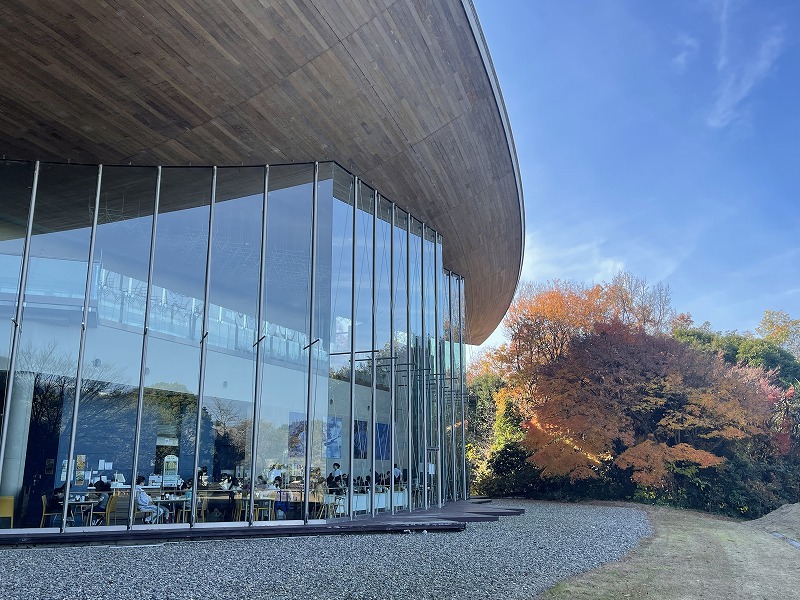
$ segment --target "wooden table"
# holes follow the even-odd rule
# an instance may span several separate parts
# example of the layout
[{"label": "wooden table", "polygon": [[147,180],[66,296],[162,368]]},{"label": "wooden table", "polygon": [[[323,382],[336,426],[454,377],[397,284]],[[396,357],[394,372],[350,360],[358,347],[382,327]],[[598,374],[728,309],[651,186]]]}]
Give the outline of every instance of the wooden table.
[{"label": "wooden table", "polygon": [[88,499],[84,497],[78,498],[75,497],[67,501],[68,507],[68,515],[72,512],[74,522],[75,507],[79,507],[83,520],[88,507],[88,518],[83,524],[83,526],[92,526],[94,507],[101,501],[98,499]]}]

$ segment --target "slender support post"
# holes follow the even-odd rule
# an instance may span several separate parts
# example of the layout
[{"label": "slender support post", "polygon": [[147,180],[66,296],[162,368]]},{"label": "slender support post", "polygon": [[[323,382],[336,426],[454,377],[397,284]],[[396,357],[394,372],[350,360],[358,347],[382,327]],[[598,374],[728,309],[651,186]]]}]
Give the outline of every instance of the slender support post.
[{"label": "slender support post", "polygon": [[2,433],[0,433],[0,484],[2,484],[3,476],[5,469],[5,451],[7,438],[15,375],[17,352],[22,323],[24,297],[27,279],[32,229],[40,168],[40,162],[36,160],[32,181],[32,185],[25,239],[23,248],[22,261],[16,304],[15,316],[12,322],[13,327],[10,354],[7,372],[7,381],[4,401],[5,413],[2,424]]},{"label": "slender support post", "polygon": [[191,528],[196,525],[197,512],[194,508],[198,501],[198,484],[199,458],[201,437],[202,415],[202,409],[204,402],[204,392],[205,374],[208,346],[207,338],[209,333],[208,328],[211,265],[213,241],[213,230],[217,180],[217,167],[213,166],[209,218],[209,225],[207,245],[207,256],[204,287],[204,301],[202,319],[202,333],[200,343],[200,367],[195,436],[195,447],[193,473],[192,509],[190,518]]},{"label": "slender support post", "polygon": [[141,435],[141,427],[143,408],[143,401],[147,358],[149,322],[151,307],[153,271],[156,241],[157,221],[160,204],[160,196],[162,177],[162,169],[160,165],[157,169],[157,176],[151,233],[144,317],[144,328],[142,340],[142,348],[139,375],[139,386],[137,400],[137,414],[134,432],[134,439],[129,510],[127,525],[129,530],[132,526],[135,507],[135,482],[138,470],[138,452]]},{"label": "slender support post", "polygon": [[311,466],[312,427],[313,423],[312,411],[314,407],[312,389],[313,391],[313,347],[320,340],[315,338],[314,320],[315,298],[316,259],[317,243],[317,218],[319,163],[315,161],[313,175],[312,206],[312,236],[310,254],[311,267],[310,280],[309,323],[309,341],[308,349],[309,355],[306,418],[305,462],[304,479],[304,506],[303,517],[304,523],[308,524],[309,504],[309,489]]},{"label": "slender support post", "polygon": [[85,283],[83,308],[75,386],[75,395],[72,410],[71,426],[68,449],[67,476],[65,487],[62,519],[60,529],[62,533],[65,529],[69,508],[69,502],[71,483],[74,471],[73,460],[79,407],[81,398],[82,374],[86,334],[86,327],[88,320],[95,243],[99,208],[100,193],[102,182],[103,165],[98,165],[96,188],[90,237],[86,279]]},{"label": "slender support post", "polygon": [[261,407],[263,370],[262,365],[263,342],[266,336],[262,332],[262,324],[264,317],[264,306],[266,255],[266,242],[269,172],[269,165],[264,165],[261,231],[261,250],[260,254],[257,309],[255,335],[255,381],[252,436],[251,443],[251,471],[247,521],[249,525],[253,525],[255,510],[255,489],[257,474],[258,441]]}]

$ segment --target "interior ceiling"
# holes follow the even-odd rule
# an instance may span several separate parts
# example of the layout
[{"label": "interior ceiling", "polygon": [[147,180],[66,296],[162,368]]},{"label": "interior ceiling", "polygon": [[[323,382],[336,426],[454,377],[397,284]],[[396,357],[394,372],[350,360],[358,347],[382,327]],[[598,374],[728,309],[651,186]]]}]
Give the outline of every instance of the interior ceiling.
[{"label": "interior ceiling", "polygon": [[519,277],[523,245],[522,198],[498,103],[461,0],[240,0],[233,2],[205,2],[198,0],[76,0],[70,1],[20,0],[0,3],[0,154],[14,159],[138,165],[259,164],[335,160],[445,236],[444,266],[466,277],[467,340],[479,344],[494,330],[511,302]]}]

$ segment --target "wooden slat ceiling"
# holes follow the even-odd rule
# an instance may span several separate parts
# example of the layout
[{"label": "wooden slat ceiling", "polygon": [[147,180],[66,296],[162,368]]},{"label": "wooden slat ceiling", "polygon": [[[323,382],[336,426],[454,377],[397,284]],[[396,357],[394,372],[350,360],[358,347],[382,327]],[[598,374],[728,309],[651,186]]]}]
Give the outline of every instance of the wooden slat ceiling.
[{"label": "wooden slat ceiling", "polygon": [[6,0],[0,4],[0,153],[7,158],[135,165],[256,164],[335,160],[445,236],[444,265],[466,278],[469,341],[480,344],[500,322],[516,290],[522,257],[523,215],[513,161],[485,64],[460,0],[181,0]]}]

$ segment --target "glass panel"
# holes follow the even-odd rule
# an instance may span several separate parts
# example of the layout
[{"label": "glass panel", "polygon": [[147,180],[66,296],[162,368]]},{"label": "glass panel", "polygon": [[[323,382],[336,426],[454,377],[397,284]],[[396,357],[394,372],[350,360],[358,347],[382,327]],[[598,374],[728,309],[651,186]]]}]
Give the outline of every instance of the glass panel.
[{"label": "glass panel", "polygon": [[411,310],[410,331],[411,357],[412,368],[411,377],[411,429],[412,455],[411,470],[413,506],[418,509],[425,506],[424,490],[427,458],[424,437],[424,416],[423,407],[425,376],[422,303],[422,224],[411,216],[411,231],[409,252],[410,268],[410,306]]},{"label": "glass panel", "polygon": [[442,269],[442,241],[440,236],[437,242],[437,274],[439,278],[439,302],[440,336],[439,345],[441,377],[440,394],[440,405],[442,413],[442,419],[440,427],[442,444],[442,466],[443,470],[442,483],[442,493],[444,500],[454,500],[453,489],[453,455],[452,418],[453,418],[451,390],[451,380],[450,345],[449,341],[450,331],[449,298],[449,282],[447,273]]},{"label": "glass panel", "polygon": [[423,250],[424,254],[424,316],[425,324],[424,353],[425,351],[423,376],[425,383],[425,391],[426,427],[424,439],[427,444],[426,465],[428,500],[428,505],[436,505],[438,501],[438,454],[439,450],[437,397],[438,375],[436,344],[437,337],[436,300],[436,285],[435,232],[426,228],[424,234]]},{"label": "glass panel", "polygon": [[455,468],[457,491],[457,498],[464,498],[464,481],[463,432],[462,376],[461,369],[461,327],[460,278],[455,275],[452,279],[451,291],[452,295],[453,349],[453,394],[455,418],[454,438],[455,448]]},{"label": "glass panel", "polygon": [[353,432],[353,509],[355,513],[371,511],[369,488],[374,480],[371,472],[372,450],[372,412],[374,408],[372,385],[374,360],[373,349],[373,214],[374,190],[362,183],[358,199],[358,209],[356,213],[355,308],[356,321],[355,326],[355,390]]},{"label": "glass panel", "polygon": [[375,346],[376,356],[375,429],[373,433],[375,465],[374,481],[376,485],[375,492],[375,511],[385,511],[391,508],[389,490],[392,478],[391,445],[391,372],[393,359],[391,349],[391,247],[392,235],[391,218],[392,204],[385,199],[379,196],[376,232],[375,263],[375,284],[376,306],[375,322],[376,338]]},{"label": "glass panel", "polygon": [[313,164],[270,167],[267,207],[265,282],[261,324],[262,366],[261,401],[256,473],[262,477],[264,489],[259,490],[257,519],[302,519],[302,493],[305,464],[307,391],[308,387],[308,357],[310,300],[312,199],[313,195]]},{"label": "glass panel", "polygon": [[94,260],[82,375],[82,384],[75,439],[74,463],[78,472],[72,490],[94,502],[80,506],[84,520],[104,525],[127,525],[126,511],[110,510],[106,513],[114,488],[128,489],[131,481],[141,362],[143,323],[152,229],[152,220],[157,180],[156,168],[105,167],[103,175],[95,241]]},{"label": "glass panel", "polygon": [[12,325],[16,315],[22,259],[29,212],[34,165],[30,163],[4,161],[0,163],[0,180],[2,184],[0,191],[0,432],[5,412],[4,407],[13,329]]},{"label": "glass panel", "polygon": [[466,408],[465,396],[467,392],[465,378],[465,351],[466,309],[464,279],[459,277],[459,340],[457,366],[459,388],[459,420],[461,424],[460,438],[457,442],[458,446],[459,470],[462,486],[461,497],[465,498],[469,493],[469,481],[464,454],[466,430],[468,416],[465,412]]},{"label": "glass panel", "polygon": [[315,389],[322,391],[315,395],[312,455],[310,507],[313,503],[312,518],[333,518],[347,516],[346,481],[344,476],[349,469],[350,459],[350,397],[352,310],[352,274],[354,177],[336,165],[320,164],[318,192],[318,250],[317,257],[315,321],[321,340],[317,345],[321,363],[317,369]]},{"label": "glass panel", "polygon": [[408,338],[408,304],[407,291],[408,247],[408,214],[395,207],[395,227],[393,232],[394,250],[394,287],[393,291],[394,305],[394,351],[397,358],[395,362],[395,437],[394,441],[395,457],[393,476],[395,485],[394,496],[394,506],[396,510],[409,509],[409,427],[410,375],[411,371]]},{"label": "glass panel", "polygon": [[261,233],[264,179],[264,167],[218,169],[213,221],[209,288],[208,349],[205,368],[202,413],[204,423],[210,421],[212,427],[202,427],[200,441],[201,468],[206,465],[208,482],[202,495],[206,504],[206,520],[248,521],[253,418],[254,413],[256,321],[261,250]]},{"label": "glass panel", "polygon": [[65,165],[42,165],[40,172],[31,243],[28,275],[16,366],[7,414],[8,435],[2,480],[2,494],[15,496],[18,518],[14,520],[15,527],[35,527],[60,523],[60,516],[42,518],[44,504],[60,515],[65,497],[54,492],[65,484],[76,380],[79,347],[88,264],[89,243],[95,202],[97,168]]},{"label": "glass panel", "polygon": [[[165,521],[171,519],[188,521],[192,510],[174,505],[152,505],[142,494],[147,493],[153,501],[166,493],[177,493],[176,487],[190,486],[193,478],[197,432],[200,353],[204,300],[212,170],[208,168],[164,168],[163,172],[156,234],[148,333],[144,397],[138,458],[138,472],[132,474],[131,479],[137,482],[135,522]],[[211,455],[206,451],[200,455],[201,489],[209,483],[213,466]],[[210,415],[203,413],[201,425],[202,436],[209,435],[214,427]],[[198,508],[198,520],[203,521],[209,512]]]}]

